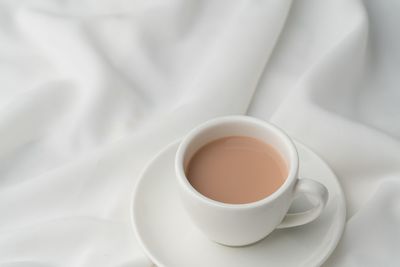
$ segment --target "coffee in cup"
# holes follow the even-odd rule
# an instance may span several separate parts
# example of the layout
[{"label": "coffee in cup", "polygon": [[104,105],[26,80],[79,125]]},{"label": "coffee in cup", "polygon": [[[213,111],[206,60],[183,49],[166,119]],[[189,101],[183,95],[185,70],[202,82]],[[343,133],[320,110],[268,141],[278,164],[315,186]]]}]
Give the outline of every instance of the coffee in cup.
[{"label": "coffee in cup", "polygon": [[214,200],[226,203],[235,204],[241,204],[254,202],[262,199],[270,195],[278,189],[284,182],[287,176],[288,170],[283,158],[275,148],[270,145],[252,137],[242,136],[229,136],[209,142],[199,149],[191,158],[185,171],[187,178],[190,183],[198,192],[207,197]]},{"label": "coffee in cup", "polygon": [[[186,135],[180,144],[175,157],[175,166],[179,192],[182,204],[195,225],[210,239],[218,243],[231,246],[239,246],[248,245],[258,241],[270,234],[274,229],[298,226],[311,222],[320,216],[328,200],[328,192],[325,186],[318,182],[307,178],[299,178],[299,160],[296,148],[290,137],[277,127],[264,121],[246,116],[229,116],[211,120],[204,123],[195,128]],[[297,197],[304,194],[315,200],[312,208],[304,212],[292,213],[288,212],[292,202]]]}]

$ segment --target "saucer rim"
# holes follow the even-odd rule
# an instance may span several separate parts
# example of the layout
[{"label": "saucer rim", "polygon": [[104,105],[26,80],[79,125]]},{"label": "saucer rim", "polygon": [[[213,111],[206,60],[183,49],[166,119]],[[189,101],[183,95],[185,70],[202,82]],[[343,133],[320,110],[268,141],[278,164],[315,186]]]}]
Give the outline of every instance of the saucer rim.
[{"label": "saucer rim", "polygon": [[[155,255],[150,251],[144,243],[143,238],[139,231],[135,214],[135,203],[138,201],[135,201],[138,195],[137,193],[143,180],[144,175],[148,170],[155,160],[174,146],[179,146],[179,142],[183,139],[182,138],[178,138],[167,145],[153,156],[145,165],[143,169],[140,173],[138,180],[135,184],[132,193],[130,209],[130,219],[134,234],[135,235],[143,253],[150,259],[154,266],[161,267],[165,265],[159,261]],[[292,138],[292,140],[297,150],[298,150],[298,145],[302,146],[302,148],[316,155],[330,172],[333,174],[336,179],[339,190],[339,194],[338,213],[338,218],[342,223],[338,226],[339,230],[337,235],[333,239],[332,244],[327,251],[324,256],[320,258],[315,260],[314,266],[321,266],[332,254],[336,248],[338,244],[341,239],[345,229],[346,223],[346,215],[347,211],[346,204],[346,200],[343,189],[337,176],[331,168],[320,155],[304,144],[296,139]],[[300,157],[299,162],[300,164]]]}]

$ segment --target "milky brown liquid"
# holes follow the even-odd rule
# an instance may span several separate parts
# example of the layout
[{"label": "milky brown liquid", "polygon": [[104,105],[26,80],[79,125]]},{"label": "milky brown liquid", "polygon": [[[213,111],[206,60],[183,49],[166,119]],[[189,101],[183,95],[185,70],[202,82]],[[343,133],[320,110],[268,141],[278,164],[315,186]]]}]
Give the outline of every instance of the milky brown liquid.
[{"label": "milky brown liquid", "polygon": [[254,138],[241,136],[231,136],[212,141],[199,149],[190,160],[186,170],[186,176],[193,187],[199,192],[205,196],[214,200],[226,203],[237,204],[241,204],[253,202],[260,200],[268,196],[277,190],[284,182],[287,176],[287,168],[285,162],[277,151],[271,146]]}]

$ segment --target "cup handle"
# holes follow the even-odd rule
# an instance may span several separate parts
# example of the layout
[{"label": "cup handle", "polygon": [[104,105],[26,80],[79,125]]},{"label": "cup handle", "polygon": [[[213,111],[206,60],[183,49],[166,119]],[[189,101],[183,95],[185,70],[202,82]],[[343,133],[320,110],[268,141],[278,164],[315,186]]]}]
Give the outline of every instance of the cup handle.
[{"label": "cup handle", "polygon": [[310,179],[302,178],[304,179],[299,179],[294,189],[294,198],[301,194],[305,194],[310,196],[318,201],[317,205],[309,210],[303,212],[295,213],[287,213],[281,223],[277,227],[277,229],[292,227],[302,225],[310,222],[316,219],[321,213],[326,205],[328,198],[328,192],[325,186],[320,183]]}]

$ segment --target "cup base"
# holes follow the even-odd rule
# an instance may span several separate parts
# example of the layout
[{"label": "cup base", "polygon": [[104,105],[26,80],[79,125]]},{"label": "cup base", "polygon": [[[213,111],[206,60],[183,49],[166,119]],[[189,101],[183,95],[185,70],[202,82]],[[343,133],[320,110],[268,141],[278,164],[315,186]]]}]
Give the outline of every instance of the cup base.
[{"label": "cup base", "polygon": [[267,236],[272,233],[272,232],[268,234],[260,239],[257,240],[246,244],[237,245],[233,245],[227,244],[210,239],[213,242],[219,245],[232,248],[242,248],[249,247],[253,245],[255,245],[260,242],[269,237]]}]

